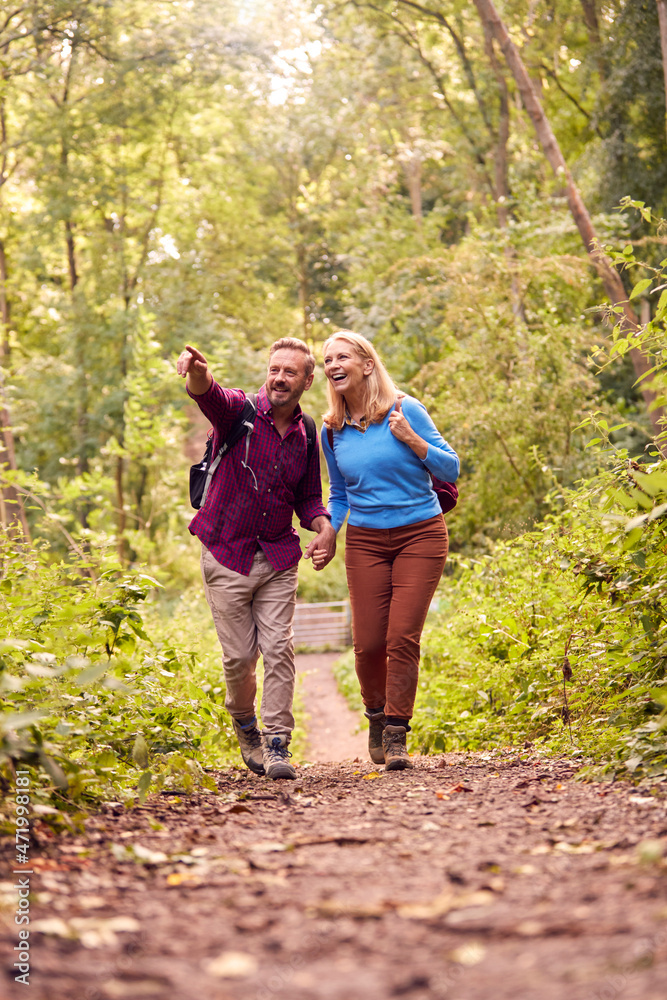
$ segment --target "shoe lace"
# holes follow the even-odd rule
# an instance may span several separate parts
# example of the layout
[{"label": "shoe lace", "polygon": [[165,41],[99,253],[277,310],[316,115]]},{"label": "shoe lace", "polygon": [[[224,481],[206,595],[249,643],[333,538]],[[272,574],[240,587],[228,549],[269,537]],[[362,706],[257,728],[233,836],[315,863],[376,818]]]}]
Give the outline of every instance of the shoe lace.
[{"label": "shoe lace", "polygon": [[287,760],[287,758],[292,757],[292,753],[288,749],[286,745],[282,745],[279,736],[273,737],[273,739],[269,747],[269,751],[272,756],[280,760]]},{"label": "shoe lace", "polygon": [[261,736],[256,723],[256,719],[251,722],[240,726],[245,741],[253,750],[261,745]]},{"label": "shoe lace", "polygon": [[386,753],[394,755],[407,755],[407,749],[404,742],[404,739],[401,734],[397,734],[387,733],[385,729],[385,733]]}]

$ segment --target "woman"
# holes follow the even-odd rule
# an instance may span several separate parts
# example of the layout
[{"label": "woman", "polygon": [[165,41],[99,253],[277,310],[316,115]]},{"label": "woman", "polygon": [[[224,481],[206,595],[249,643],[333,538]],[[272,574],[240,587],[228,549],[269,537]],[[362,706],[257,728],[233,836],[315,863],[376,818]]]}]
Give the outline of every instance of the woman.
[{"label": "woman", "polygon": [[[459,462],[455,453],[438,432],[421,402],[398,391],[372,345],[363,336],[343,329],[328,339],[324,346],[324,364],[330,408],[323,418],[322,445],[328,466],[331,488],[329,503],[333,526],[338,531],[350,510],[346,539],[346,567],[351,603],[356,670],[369,723],[369,751],[372,760],[393,771],[414,766],[405,747],[417,689],[421,634],[429,606],[444,567],[448,549],[447,529],[429,473],[451,483],[459,476]],[[313,556],[316,566],[321,555],[317,551]]]}]

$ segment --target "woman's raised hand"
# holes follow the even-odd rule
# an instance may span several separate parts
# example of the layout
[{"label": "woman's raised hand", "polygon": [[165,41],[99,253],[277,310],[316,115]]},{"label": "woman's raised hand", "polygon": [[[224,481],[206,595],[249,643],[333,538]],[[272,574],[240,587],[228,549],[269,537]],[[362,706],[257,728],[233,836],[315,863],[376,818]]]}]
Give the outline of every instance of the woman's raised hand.
[{"label": "woman's raised hand", "polygon": [[396,400],[395,409],[389,414],[389,426],[392,433],[396,438],[409,445],[411,441],[416,436],[408,421],[402,412],[402,401],[400,397]]},{"label": "woman's raised hand", "polygon": [[395,409],[390,413],[388,423],[392,434],[399,440],[403,442],[410,447],[415,454],[422,460],[426,457],[428,450],[428,445],[412,428],[410,424],[402,412],[402,401],[399,396],[395,405]]}]

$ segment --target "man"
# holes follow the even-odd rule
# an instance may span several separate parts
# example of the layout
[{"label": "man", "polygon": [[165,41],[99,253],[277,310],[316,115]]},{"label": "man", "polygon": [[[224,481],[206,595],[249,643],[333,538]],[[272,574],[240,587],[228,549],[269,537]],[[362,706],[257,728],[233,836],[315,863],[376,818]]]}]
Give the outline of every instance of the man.
[{"label": "man", "polygon": [[[282,338],[270,347],[267,380],[257,395],[257,413],[249,443],[245,436],[223,457],[213,477],[205,502],[188,528],[202,543],[201,564],[205,590],[222,648],[226,691],[226,708],[230,712],[244,762],[253,772],[273,778],[296,778],[288,747],[294,725],[292,710],[295,676],[292,626],[297,586],[297,566],[301,553],[298,536],[291,524],[295,510],[302,526],[317,533],[304,552],[307,558],[314,556],[319,570],[334,556],[336,536],[322,500],[318,441],[309,449],[299,400],[313,383],[315,360],[306,344],[295,338]],[[177,373],[187,379],[185,388],[214,427],[214,456],[244,407],[245,392],[221,387],[211,376],[205,356],[188,344],[177,360]],[[265,661],[260,733],[255,713],[256,665],[260,650]]]}]

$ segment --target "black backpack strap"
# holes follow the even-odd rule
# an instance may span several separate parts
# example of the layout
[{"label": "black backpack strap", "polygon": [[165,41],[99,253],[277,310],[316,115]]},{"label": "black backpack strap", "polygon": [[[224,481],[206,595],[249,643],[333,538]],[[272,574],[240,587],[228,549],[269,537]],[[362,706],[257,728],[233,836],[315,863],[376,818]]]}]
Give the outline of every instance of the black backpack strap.
[{"label": "black backpack strap", "polygon": [[246,436],[246,449],[245,464],[247,464],[250,436],[253,431],[257,411],[256,394],[247,394],[241,411],[231,428],[229,433],[220,446],[216,455],[208,468],[207,475],[200,503],[200,510],[204,505],[208,490],[213,476],[222,459],[242,437]]},{"label": "black backpack strap", "polygon": [[333,429],[329,426],[327,426],[327,436],[328,444],[333,454],[334,451],[334,438]]},{"label": "black backpack strap", "polygon": [[307,463],[309,466],[313,452],[317,445],[317,428],[314,419],[309,414],[303,413],[303,420],[306,433],[307,445]]},{"label": "black backpack strap", "polygon": [[255,394],[247,394],[243,407],[235,422],[232,426],[226,438],[222,443],[216,456],[219,465],[219,460],[244,436],[248,436],[254,429],[254,424],[257,408]]}]

